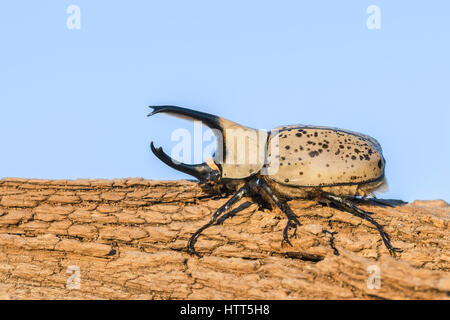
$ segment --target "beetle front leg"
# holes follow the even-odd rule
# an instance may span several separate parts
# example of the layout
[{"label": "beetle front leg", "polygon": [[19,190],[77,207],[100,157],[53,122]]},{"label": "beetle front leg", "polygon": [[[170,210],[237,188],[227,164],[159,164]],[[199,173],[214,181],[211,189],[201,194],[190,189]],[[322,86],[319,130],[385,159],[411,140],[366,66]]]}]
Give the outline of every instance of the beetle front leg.
[{"label": "beetle front leg", "polygon": [[390,242],[390,238],[388,234],[384,231],[381,225],[373,219],[370,215],[371,213],[363,210],[354,205],[349,201],[342,197],[327,193],[324,193],[323,196],[329,200],[342,210],[352,214],[368,221],[372,223],[378,230],[382,239],[390,254],[394,257],[396,256],[396,252],[402,252],[402,250],[398,248],[394,248]]},{"label": "beetle front leg", "polygon": [[214,213],[210,221],[206,224],[197,230],[191,237],[188,242],[187,249],[189,253],[199,256],[199,254],[194,250],[195,243],[202,232],[209,227],[215,223],[218,217],[229,209],[242,198],[247,195],[253,186],[253,183],[248,183],[241,188],[222,206]]},{"label": "beetle front leg", "polygon": [[291,242],[289,241],[288,232],[289,228],[294,228],[294,232],[291,237],[296,236],[296,231],[297,225],[300,226],[302,225],[287,203],[280,201],[276,195],[265,181],[261,179],[256,179],[256,185],[262,188],[265,192],[272,199],[282,212],[286,214],[288,221],[284,229],[283,234],[283,238],[285,242],[292,246]]}]

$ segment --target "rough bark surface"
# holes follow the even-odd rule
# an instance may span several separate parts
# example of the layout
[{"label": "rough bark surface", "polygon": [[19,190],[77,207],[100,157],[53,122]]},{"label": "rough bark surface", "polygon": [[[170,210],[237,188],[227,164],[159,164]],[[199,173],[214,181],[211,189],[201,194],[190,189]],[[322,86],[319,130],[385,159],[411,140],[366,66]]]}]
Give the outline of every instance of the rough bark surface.
[{"label": "rough bark surface", "polygon": [[[363,209],[374,212],[374,216],[391,236],[393,245],[404,250],[397,259],[390,257],[377,231],[371,224],[349,214],[311,201],[293,201],[289,203],[303,225],[292,240],[292,247],[281,244],[286,218],[278,209],[262,209],[248,198],[241,200],[232,216],[220,224],[207,229],[197,242],[196,248],[204,257],[191,257],[184,248],[191,234],[209,220],[214,211],[226,202],[227,198],[213,198],[202,191],[193,181],[152,181],[140,179],[98,180],[49,180],[3,179],[0,183],[0,299],[317,299],[450,299],[450,236],[449,232],[450,206],[442,200],[416,201],[410,204],[392,201],[393,207],[364,203],[357,204]],[[321,231],[337,231],[334,242],[341,255],[334,255],[329,243],[330,236]],[[79,287],[76,280],[79,269]]]}]

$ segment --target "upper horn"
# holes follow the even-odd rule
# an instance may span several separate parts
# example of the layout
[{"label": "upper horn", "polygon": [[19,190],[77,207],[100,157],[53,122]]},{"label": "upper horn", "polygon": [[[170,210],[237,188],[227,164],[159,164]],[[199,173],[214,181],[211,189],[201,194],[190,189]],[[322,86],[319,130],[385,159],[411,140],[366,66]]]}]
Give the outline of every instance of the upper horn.
[{"label": "upper horn", "polygon": [[185,108],[176,106],[168,105],[163,105],[161,106],[149,106],[154,110],[147,116],[151,116],[158,113],[167,113],[176,116],[189,119],[190,120],[199,120],[205,123],[208,127],[219,130],[223,131],[224,127],[221,121],[225,120],[214,115]]}]

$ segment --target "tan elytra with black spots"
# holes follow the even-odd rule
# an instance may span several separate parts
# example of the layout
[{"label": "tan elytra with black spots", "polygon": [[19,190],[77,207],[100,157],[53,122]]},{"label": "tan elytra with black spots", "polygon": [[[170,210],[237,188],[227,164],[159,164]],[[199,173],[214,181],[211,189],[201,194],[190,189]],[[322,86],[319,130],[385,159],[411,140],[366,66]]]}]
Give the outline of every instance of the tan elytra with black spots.
[{"label": "tan elytra with black spots", "polygon": [[381,147],[376,140],[368,136],[354,132],[335,128],[300,125],[291,125],[273,129],[268,142],[270,146],[272,138],[278,141],[278,154],[268,153],[268,166],[278,162],[278,169],[275,173],[268,176],[269,181],[280,185],[274,187],[281,193],[293,197],[307,197],[311,193],[317,192],[317,189],[324,190],[343,196],[367,196],[384,184],[384,175],[385,161],[383,157]]}]

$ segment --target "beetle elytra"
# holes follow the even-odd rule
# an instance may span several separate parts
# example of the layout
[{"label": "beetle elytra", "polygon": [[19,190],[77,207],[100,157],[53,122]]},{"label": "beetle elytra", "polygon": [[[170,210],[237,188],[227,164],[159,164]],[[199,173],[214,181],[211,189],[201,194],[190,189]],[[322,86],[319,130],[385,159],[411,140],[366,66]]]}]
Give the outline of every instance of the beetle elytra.
[{"label": "beetle elytra", "polygon": [[377,228],[384,244],[392,256],[401,250],[392,246],[388,235],[384,231],[381,225],[372,218],[371,213],[363,210],[354,205],[351,199],[357,196],[366,197],[385,184],[385,162],[380,144],[374,139],[366,135],[336,128],[302,125],[293,125],[274,128],[268,132],[243,126],[226,119],[210,114],[175,106],[165,105],[150,107],[154,110],[148,116],[160,113],[201,121],[214,131],[217,137],[218,147],[214,157],[201,164],[185,164],[174,160],[163,151],[161,147],[156,148],[151,141],[151,150],[158,158],[170,167],[196,177],[202,183],[218,190],[225,189],[236,192],[227,202],[214,213],[210,221],[194,233],[188,242],[188,252],[196,254],[194,245],[201,232],[215,223],[220,215],[226,212],[243,197],[253,192],[260,192],[272,200],[279,209],[286,214],[288,221],[283,232],[283,240],[290,245],[288,233],[290,227],[294,229],[302,224],[287,204],[287,200],[298,198],[312,199],[333,204],[337,208],[369,221]]}]

